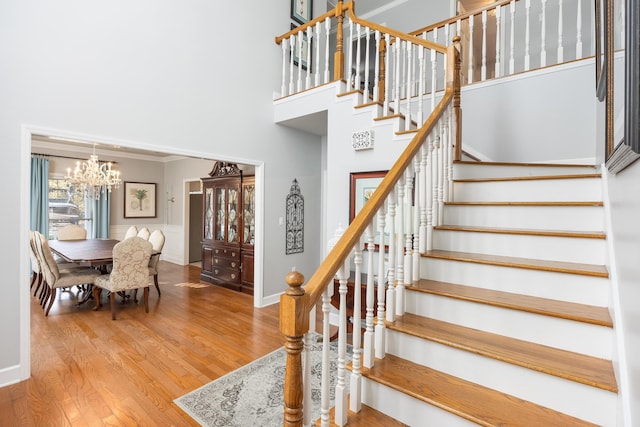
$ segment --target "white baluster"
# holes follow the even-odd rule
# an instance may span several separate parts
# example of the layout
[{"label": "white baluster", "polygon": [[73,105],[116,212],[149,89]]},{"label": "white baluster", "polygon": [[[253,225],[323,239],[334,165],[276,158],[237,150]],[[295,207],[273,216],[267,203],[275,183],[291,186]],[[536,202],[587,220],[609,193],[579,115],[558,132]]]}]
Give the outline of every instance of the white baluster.
[{"label": "white baluster", "polygon": [[487,40],[487,11],[483,9],[482,14],[482,47],[481,70],[481,81],[486,80],[486,62]]},{"label": "white baluster", "polygon": [[330,79],[329,61],[330,55],[330,40],[331,24],[331,20],[328,16],[325,20],[325,60],[324,83],[328,83]]},{"label": "white baluster", "polygon": [[352,90],[355,89],[355,70],[353,65],[354,55],[353,51],[354,39],[354,29],[355,25],[353,21],[349,27],[349,35],[347,43],[345,43],[346,47],[346,50],[348,50],[347,56],[348,60],[347,73],[348,71],[347,80],[348,90]]},{"label": "white baluster", "polygon": [[449,159],[448,168],[448,192],[447,190],[445,201],[453,201],[453,169],[454,147],[454,139],[453,135],[454,131],[453,129],[454,123],[454,116],[453,103],[449,104],[447,117],[449,126],[448,127],[448,132],[447,136],[448,140],[448,161]]},{"label": "white baluster", "polygon": [[499,6],[495,9],[496,13],[496,43],[495,52],[496,52],[494,72],[494,77],[497,78],[501,76],[501,33],[502,35],[501,28],[501,14],[502,6]]},{"label": "white baluster", "polygon": [[415,180],[414,184],[412,218],[413,220],[412,233],[413,233],[412,240],[413,245],[412,252],[412,275],[411,273],[412,282],[415,283],[419,280],[420,274],[419,268],[420,260],[420,233],[420,215],[421,211],[420,204],[420,192],[421,194],[423,184],[420,179],[421,177],[421,158],[419,154],[414,157],[414,174]]},{"label": "white baluster", "polygon": [[297,34],[296,48],[298,61],[297,74],[297,80],[296,91],[300,92],[302,89],[302,62],[303,54],[302,56],[303,50],[303,36],[304,32],[300,30]]},{"label": "white baluster", "polygon": [[362,353],[361,342],[361,305],[362,273],[361,269],[362,265],[362,240],[360,240],[354,250],[354,264],[355,268],[354,287],[353,324],[352,322],[352,346],[353,350],[352,359],[352,367],[350,381],[350,390],[349,409],[354,412],[359,412],[361,408],[361,391],[362,387],[361,366],[361,357]]},{"label": "white baluster", "polygon": [[431,109],[428,115],[435,109],[436,86],[437,72],[437,65],[436,58],[437,52],[433,49],[431,49],[431,88]]},{"label": "white baluster", "polygon": [[335,424],[342,427],[347,423],[347,394],[345,378],[346,362],[346,340],[347,332],[346,328],[347,316],[346,298],[348,290],[348,280],[350,271],[349,260],[347,257],[342,267],[338,270],[340,302],[339,317],[338,342],[338,364],[337,379],[335,389],[335,407],[334,420]]},{"label": "white baluster", "polygon": [[316,68],[314,86],[320,86],[320,79],[321,73],[319,72],[320,60],[320,50],[321,52],[320,45],[321,33],[322,29],[320,20],[315,25],[316,36],[315,37],[318,42],[315,48],[316,58],[315,65],[316,63]]},{"label": "white baluster", "polygon": [[396,57],[395,68],[395,90],[394,92],[395,102],[394,106],[395,110],[395,114],[400,114],[400,98],[401,100],[400,85],[401,73],[400,69],[401,59],[401,54],[403,43],[403,41],[399,39],[396,39],[395,48]]},{"label": "white baluster", "polygon": [[421,253],[427,251],[427,192],[428,182],[427,175],[428,147],[428,139],[422,144],[420,152],[421,157],[420,162],[420,174],[419,179],[420,183],[419,188],[420,188],[419,195],[419,250]]},{"label": "white baluster", "polygon": [[[413,223],[413,197],[414,179],[413,164],[405,169],[405,184],[406,188],[405,195],[405,239],[404,262],[404,285],[411,285],[413,278],[412,274],[413,272],[413,236],[414,232]],[[396,314],[404,314],[404,298],[401,305],[401,310]]]},{"label": "white baluster", "polygon": [[411,129],[412,123],[411,110],[412,98],[413,70],[412,58],[413,44],[410,42],[406,42],[406,73],[407,71],[406,80],[406,94],[407,104],[405,124],[405,130]]},{"label": "white baluster", "polygon": [[[577,30],[576,41],[576,59],[581,59],[583,56],[582,30],[582,0],[577,0],[577,18],[576,26]],[[595,48],[593,48],[591,53],[595,54]]]},{"label": "white baluster", "polygon": [[540,57],[541,62],[540,67],[546,67],[546,0],[541,0],[542,13],[541,14],[541,59]]},{"label": "white baluster", "polygon": [[386,71],[385,82],[385,93],[383,103],[383,116],[389,116],[389,107],[391,95],[390,91],[391,89],[390,83],[392,78],[392,69],[393,69],[391,61],[393,57],[391,53],[392,49],[392,46],[390,42],[390,35],[385,33],[385,67]]},{"label": "white baluster", "polygon": [[387,275],[385,269],[385,234],[387,201],[378,212],[378,233],[380,237],[380,249],[378,253],[378,262],[377,291],[377,322],[375,326],[375,357],[381,359],[385,357],[385,284]]},{"label": "white baluster", "polygon": [[[303,396],[303,408],[312,408],[312,399],[311,392],[312,394],[311,365],[312,333],[308,332],[304,334],[303,341],[304,345],[303,358],[303,389],[304,387]],[[303,412],[303,425],[310,426],[312,422],[311,417],[311,411],[309,410]],[[312,313],[316,311],[313,309]]]},{"label": "white baluster", "polygon": [[439,154],[440,144],[440,138],[438,126],[436,125],[434,129],[434,133],[432,158],[433,166],[432,164],[433,179],[432,186],[433,190],[432,195],[432,224],[434,227],[438,225],[438,220],[439,216],[438,211],[438,180],[440,172],[439,168],[440,166],[440,158]]},{"label": "white baluster", "polygon": [[371,31],[368,27],[365,28],[366,34],[365,62],[364,95],[364,103],[368,103],[370,94],[369,92],[370,82],[370,75],[369,71],[370,65],[370,37]]},{"label": "white baluster", "polygon": [[[374,264],[375,242],[375,231],[372,223],[367,229],[367,252],[368,256],[367,261],[366,307],[366,312],[364,340],[364,349],[363,366],[370,369],[374,363],[374,313],[375,309],[374,304],[374,285]],[[384,241],[380,240],[380,248],[379,257],[384,258]]]},{"label": "white baluster", "polygon": [[511,18],[510,27],[510,49],[509,70],[509,74],[514,74],[515,72],[514,45],[515,47],[515,0],[512,0],[510,4],[510,14]]},{"label": "white baluster", "polygon": [[361,49],[361,40],[360,38],[361,24],[356,24],[356,54],[355,61],[356,61],[355,68],[355,90],[359,90],[361,85],[360,67]]},{"label": "white baluster", "polygon": [[396,274],[395,297],[395,312],[398,316],[398,309],[404,306],[402,302],[403,297],[404,279],[405,272],[404,267],[404,259],[405,247],[404,243],[405,225],[405,193],[406,187],[404,178],[404,174],[398,181],[397,185],[398,195],[398,205],[397,217],[398,215],[396,242],[397,242],[396,263]]},{"label": "white baluster", "polygon": [[[448,109],[439,120],[442,126],[442,142],[443,164],[443,177],[442,198],[442,203],[446,200],[448,200],[449,190],[449,185],[450,167],[451,169],[449,154],[449,141],[450,143],[448,120],[449,118]],[[443,208],[441,208],[439,212],[440,216],[439,223],[443,224]]]},{"label": "white baluster", "polygon": [[434,219],[435,225],[442,225],[443,213],[444,179],[445,173],[444,162],[445,158],[444,157],[443,133],[442,120],[435,126],[440,132],[439,137],[437,154],[438,158],[437,162],[438,164],[438,171],[437,194],[437,215]]},{"label": "white baluster", "polygon": [[289,66],[290,70],[289,75],[289,94],[293,94],[295,91],[294,68],[294,63],[296,40],[297,35],[292,35],[290,38],[290,49]]},{"label": "white baluster", "polygon": [[425,120],[424,117],[424,109],[423,102],[424,104],[425,82],[425,75],[426,71],[425,62],[425,48],[421,46],[417,46],[418,51],[419,71],[419,92],[417,101],[418,103],[418,116],[419,126],[422,126]]},{"label": "white baluster", "polygon": [[558,7],[559,8],[558,13],[558,37],[557,58],[557,64],[560,64],[564,62],[563,55],[563,0],[559,0]]},{"label": "white baluster", "polygon": [[286,86],[287,88],[286,81],[287,52],[288,50],[288,39],[284,39],[281,43],[282,57],[282,76],[281,91],[280,96],[283,97],[287,95]]},{"label": "white baluster", "polygon": [[378,84],[380,80],[380,49],[381,35],[380,31],[376,30],[375,33],[375,39],[376,43],[375,48],[375,62],[374,60],[375,68],[375,73],[373,87],[373,98],[374,102],[379,102],[379,86]]},{"label": "white baluster", "polygon": [[530,47],[530,0],[526,0],[526,11],[525,34],[525,46],[524,69],[525,71],[529,71],[530,67],[530,53],[529,55]]},{"label": "white baluster", "polygon": [[305,58],[307,59],[306,75],[305,84],[305,89],[311,88],[312,57],[313,53],[311,50],[313,44],[314,44],[312,39],[313,35],[313,28],[308,26],[307,30],[307,42],[306,46],[307,50]]},{"label": "white baluster", "polygon": [[426,235],[426,241],[427,243],[426,250],[431,250],[433,245],[433,186],[434,178],[433,168],[434,132],[432,131],[427,137],[427,160],[425,177],[426,211],[427,219],[426,228],[427,226]]},{"label": "white baluster", "polygon": [[469,59],[468,66],[468,82],[469,84],[473,82],[473,36],[474,18],[476,18],[472,15],[468,17],[469,27],[469,44],[468,61]]},{"label": "white baluster", "polygon": [[321,380],[321,414],[320,418],[322,427],[329,427],[330,419],[329,413],[330,409],[330,374],[329,370],[330,366],[330,324],[331,299],[334,287],[330,284],[323,294],[322,299],[323,327],[322,361]]},{"label": "white baluster", "polygon": [[396,216],[396,209],[397,201],[395,187],[388,196],[388,207],[389,217],[388,221],[389,227],[389,266],[388,283],[386,301],[386,320],[390,322],[395,321],[395,292],[396,270],[396,232],[395,228]]}]

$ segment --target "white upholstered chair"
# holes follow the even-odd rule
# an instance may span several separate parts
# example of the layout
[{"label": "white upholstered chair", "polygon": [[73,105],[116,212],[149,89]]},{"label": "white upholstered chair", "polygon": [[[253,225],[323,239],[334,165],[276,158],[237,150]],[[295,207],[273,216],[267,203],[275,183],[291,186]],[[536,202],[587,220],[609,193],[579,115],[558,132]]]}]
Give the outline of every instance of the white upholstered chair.
[{"label": "white upholstered chair", "polygon": [[72,269],[64,270],[59,269],[58,265],[54,259],[47,240],[41,233],[36,232],[34,240],[36,243],[36,251],[40,264],[41,271],[46,284],[46,293],[41,301],[42,306],[45,310],[45,316],[47,316],[55,300],[58,289],[69,287],[76,285],[92,284],[100,276],[100,272],[90,267],[77,267]]},{"label": "white upholstered chair", "polygon": [[40,266],[40,262],[37,253],[37,249],[35,240],[36,236],[34,231],[29,231],[29,243],[31,266],[31,271],[32,271],[30,288],[33,289],[34,285],[36,285],[34,292],[34,297],[42,284],[43,280],[42,270]]},{"label": "white upholstered chair", "polygon": [[126,232],[124,237],[123,240],[133,237],[134,237],[138,234],[138,230],[136,226],[135,225],[131,225]]},{"label": "white upholstered chair", "polygon": [[[148,240],[151,244],[154,252],[161,252],[163,248],[165,240],[165,237],[163,233],[160,229],[155,229],[150,235]],[[159,286],[158,277],[158,265],[160,258],[160,253],[158,253],[151,256],[149,264],[149,275],[153,277],[155,286],[160,297],[161,293]]]},{"label": "white upholstered chair", "polygon": [[94,296],[96,303],[94,310],[98,310],[100,306],[100,295],[102,289],[110,291],[110,305],[113,320],[116,320],[115,294],[129,290],[136,290],[140,288],[144,288],[144,300],[145,312],[148,312],[149,263],[150,258],[152,251],[152,244],[146,240],[137,236],[122,241],[115,245],[113,249],[113,267],[111,273],[97,278],[94,283]]},{"label": "white upholstered chair", "polygon": [[59,229],[57,233],[57,240],[83,240],[87,238],[87,230],[83,227],[73,224],[69,224]]},{"label": "white upholstered chair", "polygon": [[142,239],[148,240],[150,236],[150,233],[148,228],[144,227],[140,229],[137,234],[137,237],[144,238]]}]

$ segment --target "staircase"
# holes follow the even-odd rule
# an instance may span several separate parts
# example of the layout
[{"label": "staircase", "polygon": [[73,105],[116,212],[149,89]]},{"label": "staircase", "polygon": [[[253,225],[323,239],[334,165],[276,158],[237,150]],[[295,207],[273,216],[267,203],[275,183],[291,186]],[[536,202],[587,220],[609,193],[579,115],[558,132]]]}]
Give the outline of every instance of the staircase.
[{"label": "staircase", "polygon": [[608,309],[610,295],[600,178],[594,167],[570,165],[514,164],[455,162],[453,200],[444,205],[444,225],[435,228],[433,249],[422,254],[421,280],[406,288],[406,313],[387,325],[386,358],[376,360],[373,368],[363,370],[363,412],[356,416],[349,414],[349,425],[370,425],[368,412],[378,410],[402,424],[414,426],[509,425],[571,426],[616,424],[617,386],[611,361],[613,337],[612,322]]}]

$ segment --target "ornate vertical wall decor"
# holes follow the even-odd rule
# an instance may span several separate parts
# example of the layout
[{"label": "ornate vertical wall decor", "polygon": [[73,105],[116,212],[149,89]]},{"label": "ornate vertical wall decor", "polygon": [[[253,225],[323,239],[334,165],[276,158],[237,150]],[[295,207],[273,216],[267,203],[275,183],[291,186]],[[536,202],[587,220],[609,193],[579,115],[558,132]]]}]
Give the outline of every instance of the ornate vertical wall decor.
[{"label": "ornate vertical wall decor", "polygon": [[297,179],[294,179],[291,186],[290,191],[286,199],[286,254],[302,253],[304,249],[304,199],[301,193]]}]

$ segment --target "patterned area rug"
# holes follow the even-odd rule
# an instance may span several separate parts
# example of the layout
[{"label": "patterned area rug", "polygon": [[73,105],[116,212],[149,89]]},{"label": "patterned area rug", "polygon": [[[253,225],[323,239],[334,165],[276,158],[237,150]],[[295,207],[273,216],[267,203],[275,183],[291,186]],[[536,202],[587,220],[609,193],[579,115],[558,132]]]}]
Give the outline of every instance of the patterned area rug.
[{"label": "patterned area rug", "polygon": [[[250,426],[283,426],[283,388],[286,353],[283,347],[256,360],[175,400],[176,404],[203,426],[245,427]],[[313,404],[311,420],[320,418],[320,397],[322,344],[314,341],[311,353],[312,398]],[[334,399],[337,365],[337,341],[330,344],[331,364],[330,406],[333,406]],[[345,376],[347,391],[349,386],[349,371],[345,371]],[[348,345],[347,361],[351,359],[350,349]]]}]

